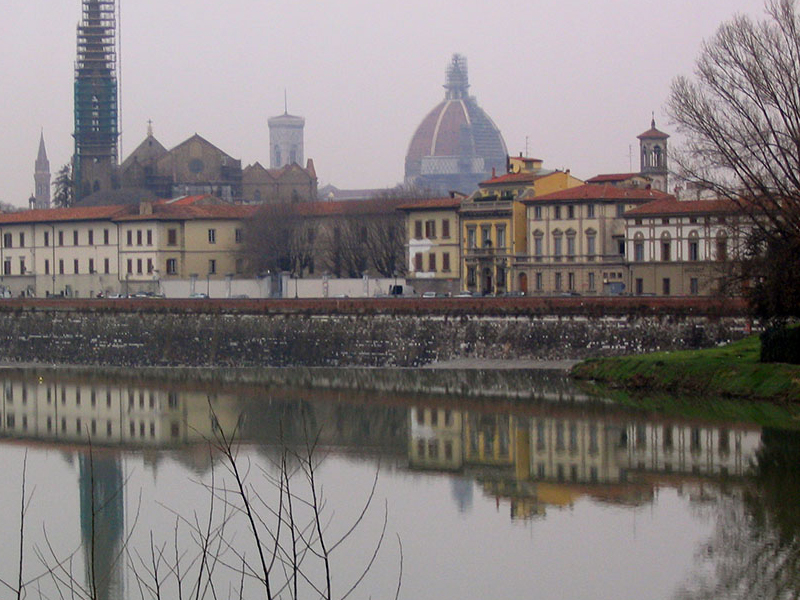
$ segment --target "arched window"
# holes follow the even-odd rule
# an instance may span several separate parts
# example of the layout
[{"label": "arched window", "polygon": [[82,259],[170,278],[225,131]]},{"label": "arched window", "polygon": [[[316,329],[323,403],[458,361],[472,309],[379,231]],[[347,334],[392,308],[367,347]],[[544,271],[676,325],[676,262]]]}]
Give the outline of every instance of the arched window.
[{"label": "arched window", "polygon": [[282,166],[281,157],[281,152],[280,147],[276,144],[274,148],[275,167],[279,167]]},{"label": "arched window", "polygon": [[728,241],[727,234],[723,231],[719,231],[716,237],[716,259],[719,261],[723,261],[727,260],[728,254]]},{"label": "arched window", "polygon": [[634,246],[633,251],[634,257],[634,261],[638,262],[642,262],[645,260],[644,249],[644,237],[641,232],[637,232],[634,236]]},{"label": "arched window", "polygon": [[671,260],[671,238],[669,232],[664,232],[661,237],[661,261],[667,262]]},{"label": "arched window", "polygon": [[696,230],[689,231],[688,240],[688,261],[700,261],[700,247],[699,236]]}]

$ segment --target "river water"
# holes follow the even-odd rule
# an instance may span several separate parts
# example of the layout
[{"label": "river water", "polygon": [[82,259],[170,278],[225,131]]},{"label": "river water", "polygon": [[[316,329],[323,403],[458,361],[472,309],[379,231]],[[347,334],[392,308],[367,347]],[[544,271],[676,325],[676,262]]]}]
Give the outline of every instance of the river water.
[{"label": "river water", "polygon": [[481,372],[286,370],[244,373],[6,369],[0,372],[2,392],[1,490],[0,598],[13,597],[21,577],[27,596],[118,599],[190,597],[198,584],[203,598],[295,597],[342,597],[357,583],[349,598],[474,599],[523,597],[539,599],[796,598],[800,589],[800,437],[795,428],[735,420],[638,412],[587,396],[558,374],[527,371]]}]

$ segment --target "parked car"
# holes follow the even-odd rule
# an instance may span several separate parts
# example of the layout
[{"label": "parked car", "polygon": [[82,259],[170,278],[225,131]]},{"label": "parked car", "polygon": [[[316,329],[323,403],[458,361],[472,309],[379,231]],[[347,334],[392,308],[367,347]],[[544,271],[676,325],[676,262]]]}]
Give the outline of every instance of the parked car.
[{"label": "parked car", "polygon": [[200,292],[197,292],[190,294],[189,298],[209,298],[208,294]]},{"label": "parked car", "polygon": [[467,291],[463,291],[454,295],[455,298],[470,298],[474,297],[474,293]]}]

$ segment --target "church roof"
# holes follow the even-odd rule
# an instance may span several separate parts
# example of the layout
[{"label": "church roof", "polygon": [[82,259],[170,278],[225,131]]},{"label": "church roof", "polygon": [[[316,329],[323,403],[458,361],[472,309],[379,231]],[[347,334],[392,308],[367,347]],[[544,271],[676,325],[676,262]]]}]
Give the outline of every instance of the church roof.
[{"label": "church roof", "polygon": [[455,54],[447,70],[445,99],[434,107],[424,118],[411,138],[406,156],[406,177],[412,177],[420,174],[422,157],[475,157],[484,158],[486,163],[492,164],[499,163],[505,164],[507,153],[506,145],[499,130],[492,120],[478,105],[474,97],[469,96],[467,92],[469,86],[467,76],[466,58]]},{"label": "church roof", "polygon": [[124,172],[134,161],[146,164],[156,160],[168,152],[166,149],[150,132],[146,137],[128,156],[122,163],[121,168]]}]

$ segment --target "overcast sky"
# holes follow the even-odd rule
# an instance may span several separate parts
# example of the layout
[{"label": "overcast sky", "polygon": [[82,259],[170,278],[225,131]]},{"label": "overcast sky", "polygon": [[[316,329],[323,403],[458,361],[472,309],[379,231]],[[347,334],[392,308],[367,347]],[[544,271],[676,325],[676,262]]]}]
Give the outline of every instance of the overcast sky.
[{"label": "overcast sky", "polygon": [[[547,168],[570,168],[578,178],[639,168],[628,156],[654,112],[659,129],[671,132],[664,110],[671,80],[678,74],[690,74],[703,39],[709,39],[721,22],[740,12],[763,16],[763,0],[494,0],[408,0],[396,1],[338,0],[274,1],[121,0],[121,119],[123,159],[146,136],[147,120],[152,118],[155,136],[169,149],[196,132],[244,163],[269,162],[267,117],[283,113],[286,88],[290,113],[305,116],[305,155],[315,160],[320,186],[330,182],[342,188],[391,186],[402,181],[405,153],[414,130],[426,114],[442,99],[445,68],[454,51],[467,56],[472,95],[500,128],[510,153],[525,152],[543,160]],[[22,206],[31,193],[39,133],[43,129],[52,173],[69,160],[73,149],[73,71],[80,0],[6,0],[0,48],[0,76],[3,80],[0,200]]]}]

